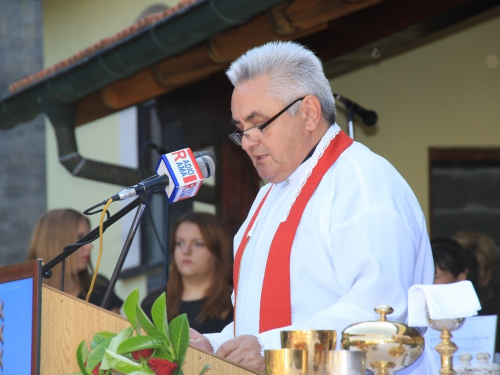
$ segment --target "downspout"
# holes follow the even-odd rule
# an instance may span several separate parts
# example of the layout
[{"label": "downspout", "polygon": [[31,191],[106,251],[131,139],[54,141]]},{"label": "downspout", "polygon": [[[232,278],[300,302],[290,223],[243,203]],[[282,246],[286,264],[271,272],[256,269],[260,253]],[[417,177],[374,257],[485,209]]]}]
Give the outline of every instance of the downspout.
[{"label": "downspout", "polygon": [[81,156],[78,151],[75,134],[76,108],[76,104],[72,103],[66,104],[44,95],[39,98],[39,104],[49,119],[55,131],[58,148],[59,161],[72,175],[97,181],[126,186],[134,185],[142,179],[141,174],[139,170],[103,162],[87,159]]},{"label": "downspout", "polygon": [[[139,169],[134,169],[113,164],[87,159],[79,154],[75,135],[76,103],[65,104],[46,96],[39,97],[39,104],[49,119],[55,131],[58,148],[59,162],[74,176],[107,183],[125,186],[131,186],[141,181],[144,177]],[[197,201],[210,204],[214,202],[215,198],[215,191],[213,186],[203,184],[200,189],[197,195]]]}]

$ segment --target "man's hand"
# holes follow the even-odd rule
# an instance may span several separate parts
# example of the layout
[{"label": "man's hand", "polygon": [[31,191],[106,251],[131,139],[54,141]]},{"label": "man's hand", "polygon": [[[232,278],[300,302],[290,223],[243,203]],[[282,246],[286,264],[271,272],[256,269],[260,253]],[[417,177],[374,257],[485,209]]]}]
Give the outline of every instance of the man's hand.
[{"label": "man's hand", "polygon": [[190,329],[190,340],[189,345],[196,348],[203,350],[210,353],[213,353],[213,349],[209,341],[206,337],[195,330],[191,328]]},{"label": "man's hand", "polygon": [[221,345],[215,354],[220,357],[225,358],[259,372],[263,372],[264,368],[264,359],[261,353],[261,346],[256,337],[251,335],[242,335],[228,341]]}]

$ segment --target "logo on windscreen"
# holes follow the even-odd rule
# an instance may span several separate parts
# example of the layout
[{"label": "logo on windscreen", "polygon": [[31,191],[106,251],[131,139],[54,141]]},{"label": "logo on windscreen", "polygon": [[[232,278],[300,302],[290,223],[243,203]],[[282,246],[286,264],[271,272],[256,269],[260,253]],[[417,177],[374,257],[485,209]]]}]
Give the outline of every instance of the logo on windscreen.
[{"label": "logo on windscreen", "polygon": [[194,167],[192,159],[187,151],[188,150],[182,150],[171,153],[174,157],[174,161],[180,174],[182,177],[184,183],[187,183],[195,181],[199,178],[196,174],[196,171]]}]

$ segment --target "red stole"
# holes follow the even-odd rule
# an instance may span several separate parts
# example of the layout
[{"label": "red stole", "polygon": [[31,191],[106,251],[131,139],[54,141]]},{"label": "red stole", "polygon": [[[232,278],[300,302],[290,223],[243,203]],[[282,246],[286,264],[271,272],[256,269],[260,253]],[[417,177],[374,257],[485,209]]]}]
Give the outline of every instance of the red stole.
[{"label": "red stole", "polygon": [[[272,241],[268,256],[261,295],[260,312],[260,322],[259,333],[273,329],[291,325],[290,265],[291,250],[297,228],[299,224],[304,210],[308,202],[324,175],[342,152],[354,142],[341,130],[330,143],[317,163],[295,201],[285,222],[280,223]],[[245,232],[235,257],[233,276],[235,299],[235,328],[236,326],[236,314],[237,292],[239,277],[239,271],[243,252],[249,240],[248,233],[252,227],[271,189],[269,189],[256,210]]]}]

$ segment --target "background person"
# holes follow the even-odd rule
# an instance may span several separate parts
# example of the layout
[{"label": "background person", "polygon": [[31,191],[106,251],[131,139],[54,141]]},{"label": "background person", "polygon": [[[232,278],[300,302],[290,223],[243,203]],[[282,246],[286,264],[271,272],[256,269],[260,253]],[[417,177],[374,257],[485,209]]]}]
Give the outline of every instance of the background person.
[{"label": "background person", "polygon": [[[202,333],[213,332],[219,332],[232,321],[232,305],[230,297],[232,288],[229,282],[232,265],[230,241],[222,225],[214,215],[200,212],[190,212],[181,216],[176,223],[171,240],[171,247],[173,254],[173,261],[171,265],[169,279],[167,283],[167,317],[169,321],[182,313],[186,313],[191,327]],[[164,290],[156,290],[146,297],[141,305],[144,311],[150,315],[152,304]]]},{"label": "background person", "polygon": [[466,280],[470,280],[476,289],[478,284],[477,275],[477,261],[473,254],[466,252],[458,242],[450,238],[436,238],[431,241],[431,245],[435,268],[434,284],[446,284]]},{"label": "background person", "polygon": [[476,258],[478,266],[478,278],[476,289],[482,308],[479,313],[481,315],[487,315],[496,314],[495,304],[496,306],[495,288],[492,284],[492,278],[494,271],[495,261],[497,257],[495,242],[491,237],[483,233],[474,231],[459,231],[452,236],[464,249],[468,254],[472,254]]},{"label": "background person", "polygon": [[[87,217],[72,209],[55,209],[46,212],[38,221],[33,232],[28,254],[28,260],[35,259],[43,259],[45,263],[51,260],[61,253],[65,246],[75,243],[90,231],[90,222]],[[89,256],[94,245],[90,243],[82,246],[65,260],[64,292],[84,300],[90,287],[93,271]],[[109,282],[105,277],[98,275],[89,302],[95,305],[100,306],[107,290]],[[61,263],[52,268],[52,277],[48,279],[43,278],[44,283],[57,289],[61,287]],[[106,308],[118,314],[123,301],[113,292]]]},{"label": "background person", "polygon": [[494,264],[497,254],[495,242],[492,238],[485,234],[473,231],[459,231],[451,237],[460,244],[464,250],[472,253],[476,257],[478,265],[478,269],[479,287],[483,288],[487,287],[490,282],[492,277]]}]

